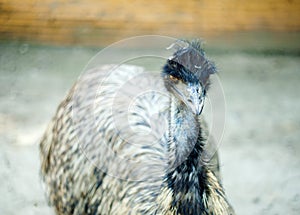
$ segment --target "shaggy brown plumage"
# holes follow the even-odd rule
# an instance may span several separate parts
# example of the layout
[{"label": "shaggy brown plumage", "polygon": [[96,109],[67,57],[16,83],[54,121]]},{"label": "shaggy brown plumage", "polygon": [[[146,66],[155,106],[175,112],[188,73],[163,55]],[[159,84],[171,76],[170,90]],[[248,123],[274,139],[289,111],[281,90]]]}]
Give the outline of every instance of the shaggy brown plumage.
[{"label": "shaggy brown plumage", "polygon": [[46,189],[50,204],[55,208],[57,214],[152,214],[211,215],[230,214],[234,213],[227,200],[219,178],[219,169],[217,152],[209,162],[204,158],[207,150],[212,145],[206,146],[207,130],[200,114],[202,110],[209,80],[209,75],[215,73],[215,68],[211,62],[207,60],[199,42],[185,42],[185,47],[178,47],[172,58],[168,60],[163,69],[161,76],[144,72],[143,68],[127,65],[118,66],[112,65],[103,66],[89,71],[76,83],[59,106],[57,111],[44,135],[40,145],[41,163],[41,173]]}]

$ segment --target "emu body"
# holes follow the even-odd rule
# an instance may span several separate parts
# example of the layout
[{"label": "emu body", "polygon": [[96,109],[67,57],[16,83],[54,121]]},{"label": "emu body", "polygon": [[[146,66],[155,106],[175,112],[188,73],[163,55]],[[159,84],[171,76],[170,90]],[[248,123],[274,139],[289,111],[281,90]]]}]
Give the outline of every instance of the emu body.
[{"label": "emu body", "polygon": [[[57,214],[197,214],[201,215],[234,214],[226,198],[218,176],[218,160],[217,153],[210,163],[206,162],[204,158],[206,147],[207,130],[200,114],[203,108],[204,98],[208,84],[208,76],[215,72],[212,64],[207,60],[199,44],[195,43],[187,43],[188,47],[178,49],[171,60],[168,60],[161,75],[149,74],[139,67],[127,65],[118,66],[108,65],[90,71],[86,74],[75,84],[59,107],[47,130],[44,135],[40,145],[41,159],[41,173],[46,189],[50,204],[55,208]],[[102,80],[100,88],[98,80]],[[142,92],[137,96],[137,92]]]}]

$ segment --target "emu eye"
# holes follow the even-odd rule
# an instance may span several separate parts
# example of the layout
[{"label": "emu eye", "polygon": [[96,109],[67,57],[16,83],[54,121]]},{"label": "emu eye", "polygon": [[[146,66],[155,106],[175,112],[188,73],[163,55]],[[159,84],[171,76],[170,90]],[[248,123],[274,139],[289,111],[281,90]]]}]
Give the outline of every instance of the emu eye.
[{"label": "emu eye", "polygon": [[176,83],[178,83],[179,79],[177,77],[170,75],[169,76],[170,80]]}]

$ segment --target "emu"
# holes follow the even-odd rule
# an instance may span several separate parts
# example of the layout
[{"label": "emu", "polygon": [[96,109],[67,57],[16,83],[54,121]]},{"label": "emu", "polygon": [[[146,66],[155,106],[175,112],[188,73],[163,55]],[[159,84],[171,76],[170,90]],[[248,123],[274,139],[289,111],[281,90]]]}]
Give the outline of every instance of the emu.
[{"label": "emu", "polygon": [[206,143],[208,132],[201,114],[209,84],[209,76],[217,72],[213,63],[207,59],[200,42],[196,41],[181,41],[185,46],[177,45],[173,55],[166,62],[159,77],[152,73],[147,73],[140,67],[128,65],[108,65],[93,69],[79,79],[59,106],[40,143],[41,173],[49,202],[54,208],[57,214],[107,214],[118,215],[122,214],[205,215],[235,214],[224,193],[219,175],[218,156],[216,152],[211,160],[204,159],[208,148]]}]

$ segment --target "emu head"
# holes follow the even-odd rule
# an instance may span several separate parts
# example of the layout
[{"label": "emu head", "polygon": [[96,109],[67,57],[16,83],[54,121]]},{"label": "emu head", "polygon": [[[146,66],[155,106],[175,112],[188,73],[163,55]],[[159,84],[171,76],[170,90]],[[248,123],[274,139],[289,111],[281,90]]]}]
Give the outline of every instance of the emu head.
[{"label": "emu head", "polygon": [[168,59],[163,69],[162,75],[164,80],[165,85],[168,91],[174,95],[177,99],[181,101],[192,110],[194,114],[198,115],[201,114],[203,108],[205,96],[209,86],[209,75],[216,73],[216,69],[213,63],[209,61],[206,57],[201,45],[200,41],[196,41],[189,42],[187,41],[179,41],[182,44],[176,43],[176,50],[172,57]]}]

